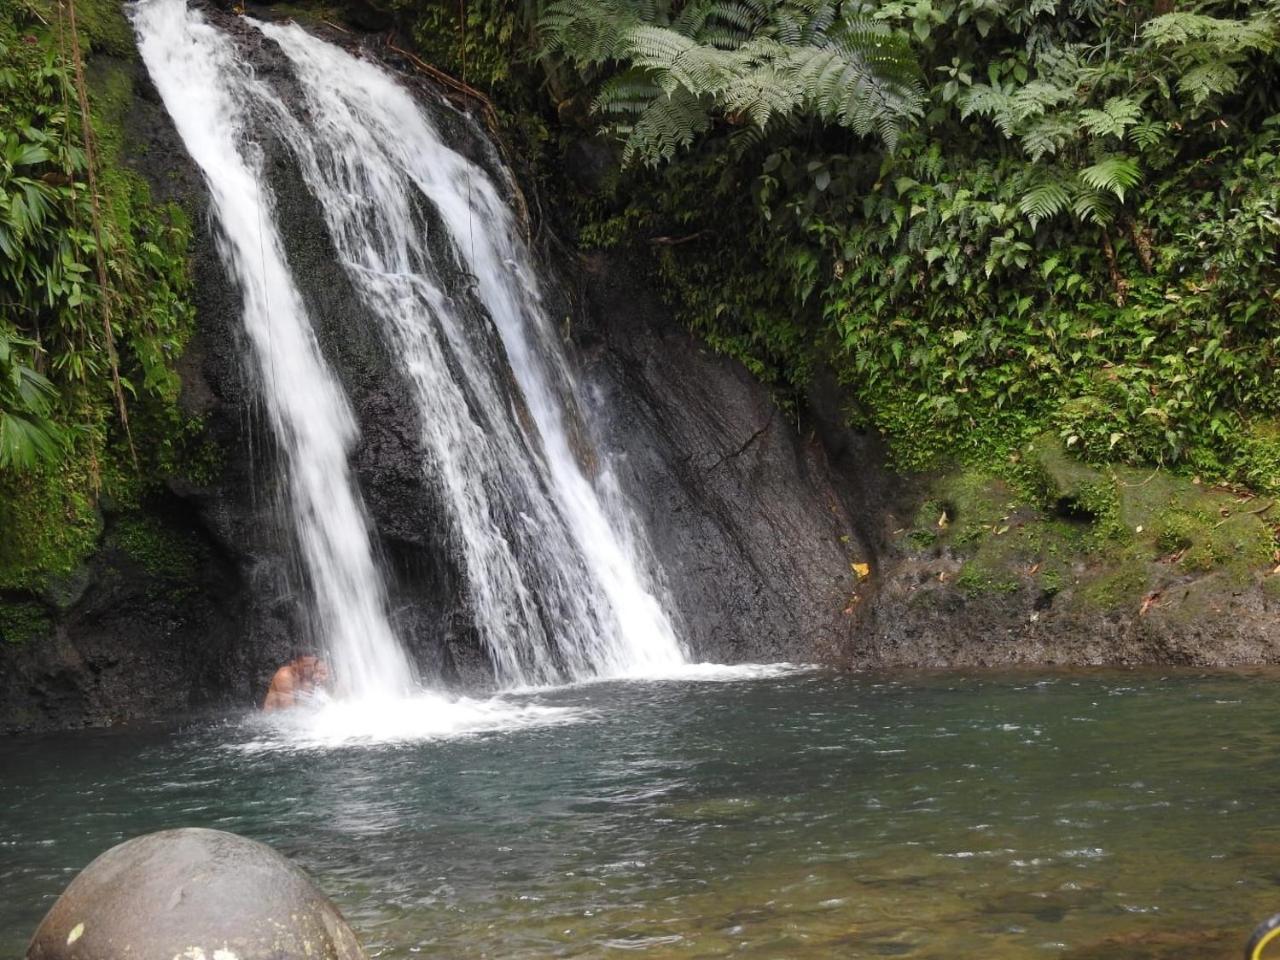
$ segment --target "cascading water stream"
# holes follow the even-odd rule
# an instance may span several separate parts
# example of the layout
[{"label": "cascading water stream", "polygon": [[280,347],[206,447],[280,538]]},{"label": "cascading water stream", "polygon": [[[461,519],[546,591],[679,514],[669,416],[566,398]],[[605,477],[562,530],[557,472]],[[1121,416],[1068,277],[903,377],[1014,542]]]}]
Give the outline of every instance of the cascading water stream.
[{"label": "cascading water stream", "polygon": [[316,631],[334,663],[339,689],[358,697],[401,695],[413,686],[413,669],[388,624],[384,586],[375,562],[361,501],[348,465],[348,455],[357,434],[355,420],[337,382],[324,361],[284,255],[264,177],[260,152],[248,137],[248,120],[240,105],[256,82],[240,63],[229,40],[178,0],[142,3],[132,9],[141,55],[189,152],[204,173],[220,231],[220,253],[242,291],[244,326],[272,429],[285,456],[290,512],[302,561],[309,577]]},{"label": "cascading water stream", "polygon": [[143,58],[187,146],[209,182],[228,266],[244,291],[245,323],[273,427],[286,456],[295,526],[315,595],[318,621],[341,671],[361,693],[405,685],[408,663],[387,623],[385,595],[346,458],[358,431],[349,408],[322,357],[286,261],[252,131],[262,123],[293,151],[310,191],[317,199],[342,266],[398,358],[420,426],[425,472],[448,510],[453,550],[465,577],[468,605],[502,686],[536,685],[590,677],[655,675],[676,670],[685,660],[676,632],[656,595],[650,556],[605,460],[591,458],[572,374],[540,296],[532,255],[520,238],[518,219],[487,171],[446,144],[422,105],[388,72],[296,27],[246,20],[284,52],[301,96],[289,96],[251,73],[231,39],[179,0],[141,0],[132,10]]},{"label": "cascading water stream", "polygon": [[[611,516],[573,451],[568,421],[580,408],[563,352],[542,307],[531,255],[522,242],[516,217],[485,170],[448,146],[418,101],[385,70],[312,36],[296,25],[254,24],[280,47],[292,65],[305,99],[295,115],[274,99],[278,128],[300,159],[308,185],[319,199],[341,259],[374,312],[383,320],[415,388],[429,470],[447,494],[470,585],[472,607],[502,682],[524,684],[661,671],[684,662],[679,641],[646,576],[625,516]],[[606,488],[613,481],[605,466],[596,481]]]}]

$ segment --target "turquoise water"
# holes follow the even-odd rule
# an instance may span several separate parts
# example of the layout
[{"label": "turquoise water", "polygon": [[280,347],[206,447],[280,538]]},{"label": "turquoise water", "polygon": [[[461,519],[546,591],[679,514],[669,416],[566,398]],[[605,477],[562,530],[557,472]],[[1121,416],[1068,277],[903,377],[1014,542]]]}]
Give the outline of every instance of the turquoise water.
[{"label": "turquoise water", "polygon": [[394,745],[291,748],[258,719],[235,719],[162,730],[92,732],[0,742],[0,956],[20,956],[30,931],[75,872],[106,847],[141,832],[179,825],[218,827],[269,842],[305,867],[339,904],[374,956],[485,958],[613,957],[1236,958],[1253,923],[1280,908],[1280,726],[1274,674],[1210,675],[1135,673],[858,677],[813,673],[765,680],[600,684],[515,698],[520,703],[557,708],[539,726]]}]

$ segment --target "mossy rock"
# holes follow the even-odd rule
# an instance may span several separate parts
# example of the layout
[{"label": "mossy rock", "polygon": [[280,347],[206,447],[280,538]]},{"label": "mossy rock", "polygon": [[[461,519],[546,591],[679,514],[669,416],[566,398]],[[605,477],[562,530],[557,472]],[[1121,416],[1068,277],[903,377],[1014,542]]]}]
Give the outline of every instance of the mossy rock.
[{"label": "mossy rock", "polygon": [[1095,467],[1073,458],[1054,435],[1044,435],[1028,445],[1023,461],[1028,484],[1042,508],[1066,520],[1092,525],[1096,533],[1103,536],[1115,536],[1119,534],[1120,495],[1114,470]]},{"label": "mossy rock", "polygon": [[1272,574],[1261,578],[1261,589],[1264,597],[1271,602],[1280,602],[1280,574]]},{"label": "mossy rock", "polygon": [[907,550],[945,552],[964,562],[953,585],[968,598],[1026,590],[1046,606],[1061,594],[1070,608],[1083,613],[1139,610],[1148,595],[1187,578],[1211,576],[1218,590],[1232,590],[1251,582],[1259,570],[1270,566],[1276,545],[1269,516],[1270,503],[1247,500],[1229,490],[1205,487],[1188,478],[1162,470],[1142,470],[1121,466],[1095,467],[1075,460],[1054,437],[1044,437],[1029,445],[1019,465],[1024,477],[1016,485],[977,468],[960,469],[937,477],[903,539]]},{"label": "mossy rock", "polygon": [[44,641],[52,635],[54,627],[53,619],[48,609],[41,603],[26,600],[10,601],[0,600],[0,643],[20,645]]},{"label": "mossy rock", "polygon": [[186,581],[197,578],[202,557],[201,547],[188,532],[172,528],[157,517],[141,511],[134,511],[112,519],[105,541],[106,548],[117,550],[148,573],[165,579]]},{"label": "mossy rock", "polygon": [[0,539],[0,589],[42,592],[51,577],[71,574],[92,552],[102,531],[103,522],[92,493],[91,480],[69,464],[61,468],[43,468],[20,474],[0,472],[0,528],[6,532]]},{"label": "mossy rock", "polygon": [[1090,608],[1102,611],[1127,610],[1137,610],[1148,592],[1152,579],[1150,567],[1143,557],[1136,553],[1129,553],[1093,572],[1088,578],[1083,580],[1074,602],[1077,607]]},{"label": "mossy rock", "polygon": [[920,550],[936,544],[946,545],[961,552],[972,553],[976,545],[992,530],[997,529],[1017,506],[1017,497],[1004,481],[979,470],[967,469],[943,475],[935,480],[932,495],[920,505],[906,537]]}]

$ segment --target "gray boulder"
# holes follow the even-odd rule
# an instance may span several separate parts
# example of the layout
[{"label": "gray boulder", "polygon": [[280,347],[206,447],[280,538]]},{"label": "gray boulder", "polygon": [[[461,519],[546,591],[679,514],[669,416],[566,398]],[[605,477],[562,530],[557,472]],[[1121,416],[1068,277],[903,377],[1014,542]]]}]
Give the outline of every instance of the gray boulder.
[{"label": "gray boulder", "polygon": [[114,960],[128,957],[175,960],[365,960],[365,953],[335,906],[298,867],[264,844],[221,831],[189,828],[152,833],[117,845],[99,856],[74,879],[44,918],[28,947],[27,960]]}]

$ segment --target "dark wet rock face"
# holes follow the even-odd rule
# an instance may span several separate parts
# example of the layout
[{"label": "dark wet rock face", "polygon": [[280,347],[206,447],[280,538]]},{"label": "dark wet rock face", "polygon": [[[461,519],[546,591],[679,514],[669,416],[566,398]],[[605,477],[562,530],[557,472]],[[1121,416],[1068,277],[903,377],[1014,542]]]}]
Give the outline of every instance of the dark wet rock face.
[{"label": "dark wet rock face", "polygon": [[101,547],[87,565],[48,589],[45,600],[59,613],[46,634],[18,644],[0,642],[0,731],[91,725],[103,726],[143,716],[173,715],[223,704],[230,695],[253,696],[247,685],[237,690],[230,679],[245,674],[245,653],[238,627],[237,605],[245,591],[235,564],[210,541],[187,504],[174,498],[151,502],[149,514],[108,515]]},{"label": "dark wet rock face", "polygon": [[596,257],[586,261],[581,285],[585,298],[585,374],[595,393],[595,414],[605,448],[613,454],[624,487],[641,512],[693,654],[699,659],[729,662],[827,659],[847,643],[852,618],[845,612],[857,579],[850,564],[865,561],[873,551],[857,531],[820,442],[803,440],[742,365],[713,354],[675,324],[669,313],[620,261]]},{"label": "dark wet rock face", "polygon": [[205,829],[178,829],[145,835],[111,848],[86,867],[71,883],[40,924],[28,948],[27,960],[100,960],[107,957],[149,957],[188,960],[365,960],[364,951],[337,909],[300,869],[266,845],[225,832]]}]

